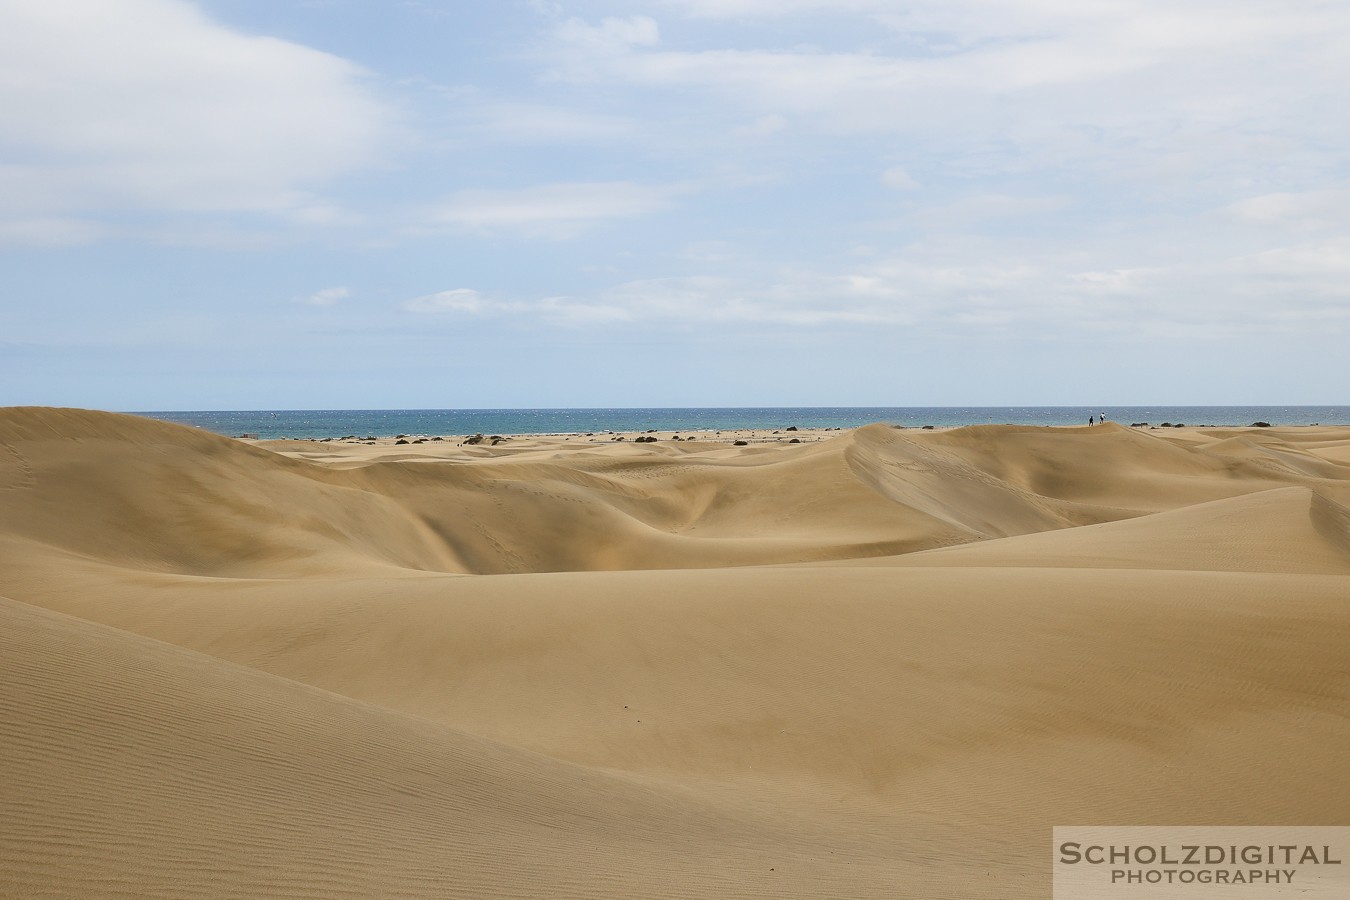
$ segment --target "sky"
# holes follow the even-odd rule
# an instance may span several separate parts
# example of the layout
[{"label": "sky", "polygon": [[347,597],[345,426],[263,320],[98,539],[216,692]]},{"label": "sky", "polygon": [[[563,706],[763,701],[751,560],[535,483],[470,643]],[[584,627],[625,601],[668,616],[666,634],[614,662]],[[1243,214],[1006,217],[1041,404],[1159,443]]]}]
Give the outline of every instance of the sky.
[{"label": "sky", "polygon": [[1340,0],[493,0],[0,0],[0,403],[138,410],[708,406],[1350,404],[1350,5]]}]

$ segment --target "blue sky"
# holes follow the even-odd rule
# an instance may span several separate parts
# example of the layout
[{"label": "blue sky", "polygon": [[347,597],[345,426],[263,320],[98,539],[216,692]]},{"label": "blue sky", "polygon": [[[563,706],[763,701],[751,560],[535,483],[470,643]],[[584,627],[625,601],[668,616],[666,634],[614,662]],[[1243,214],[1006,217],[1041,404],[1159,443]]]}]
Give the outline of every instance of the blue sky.
[{"label": "blue sky", "polygon": [[652,2],[308,0],[0,0],[0,403],[155,409],[611,406],[1345,403],[1350,352],[1350,4],[1312,0],[656,0]]}]

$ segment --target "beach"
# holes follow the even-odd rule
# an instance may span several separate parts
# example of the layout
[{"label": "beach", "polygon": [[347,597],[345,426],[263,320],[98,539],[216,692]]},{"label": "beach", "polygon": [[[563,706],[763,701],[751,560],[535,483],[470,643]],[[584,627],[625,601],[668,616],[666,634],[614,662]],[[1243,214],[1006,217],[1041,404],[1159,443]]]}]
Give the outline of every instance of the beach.
[{"label": "beach", "polygon": [[556,434],[333,436],[328,440],[240,440],[139,417],[76,409],[0,408],[0,895],[75,897],[1050,897],[1051,829],[1057,825],[1350,825],[1350,670],[1350,427],[1022,426],[807,428]]}]

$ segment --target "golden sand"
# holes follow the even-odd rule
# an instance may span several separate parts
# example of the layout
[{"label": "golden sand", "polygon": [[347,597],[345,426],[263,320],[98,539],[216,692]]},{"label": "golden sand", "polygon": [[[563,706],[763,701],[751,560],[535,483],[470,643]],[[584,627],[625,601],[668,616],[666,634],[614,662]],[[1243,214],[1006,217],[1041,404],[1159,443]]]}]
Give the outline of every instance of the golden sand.
[{"label": "golden sand", "polygon": [[1184,429],[973,427],[929,432],[872,426],[849,432],[730,433],[638,444],[605,436],[518,437],[496,444],[239,442],[160,422],[81,410],[0,409],[0,897],[1049,897],[1050,828],[1057,824],[1350,824],[1350,428]]}]

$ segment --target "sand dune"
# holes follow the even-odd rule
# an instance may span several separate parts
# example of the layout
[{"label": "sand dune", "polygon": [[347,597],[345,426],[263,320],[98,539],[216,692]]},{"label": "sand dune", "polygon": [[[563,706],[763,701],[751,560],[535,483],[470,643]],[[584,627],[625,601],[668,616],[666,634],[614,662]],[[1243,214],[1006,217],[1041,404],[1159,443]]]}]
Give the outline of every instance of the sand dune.
[{"label": "sand dune", "polygon": [[855,853],[831,862],[819,835],[803,835],[761,816],[734,815],[692,803],[681,794],[551,760],[146,639],[0,599],[1,735],[6,753],[3,886],[7,896],[460,896],[613,896],[817,895],[832,884],[879,891],[897,869],[887,855]]},{"label": "sand dune", "polygon": [[1115,523],[1087,526],[1064,532],[1033,534],[867,561],[846,561],[846,565],[921,566],[990,566],[1080,568],[1110,568],[1350,575],[1350,509],[1305,487],[1289,487],[1205,503]]},{"label": "sand dune", "polygon": [[1229,453],[1222,442],[1198,449],[1112,425],[1091,429],[1036,429],[984,426],[930,434],[870,426],[821,444],[734,448],[723,445],[602,445],[583,454],[560,443],[527,449],[446,448],[397,454],[363,446],[320,465],[170,424],[82,411],[12,410],[0,423],[10,480],[31,480],[0,509],[0,533],[142,570],[229,577],[294,577],[387,568],[482,574],[748,565],[890,555],[966,542],[1103,522],[1294,484],[1311,486],[1330,497],[1350,503],[1350,466],[1294,448],[1298,466],[1272,461],[1271,451]]},{"label": "sand dune", "polygon": [[1342,760],[1350,745],[1350,455],[1347,429],[969,428],[926,433],[873,426],[808,444],[582,444],[536,437],[494,447],[249,445],[166,424],[88,411],[0,409],[0,745],[8,776],[0,795],[0,894],[67,896],[1049,896],[1046,851],[1052,824],[1344,824],[1350,791]]}]

